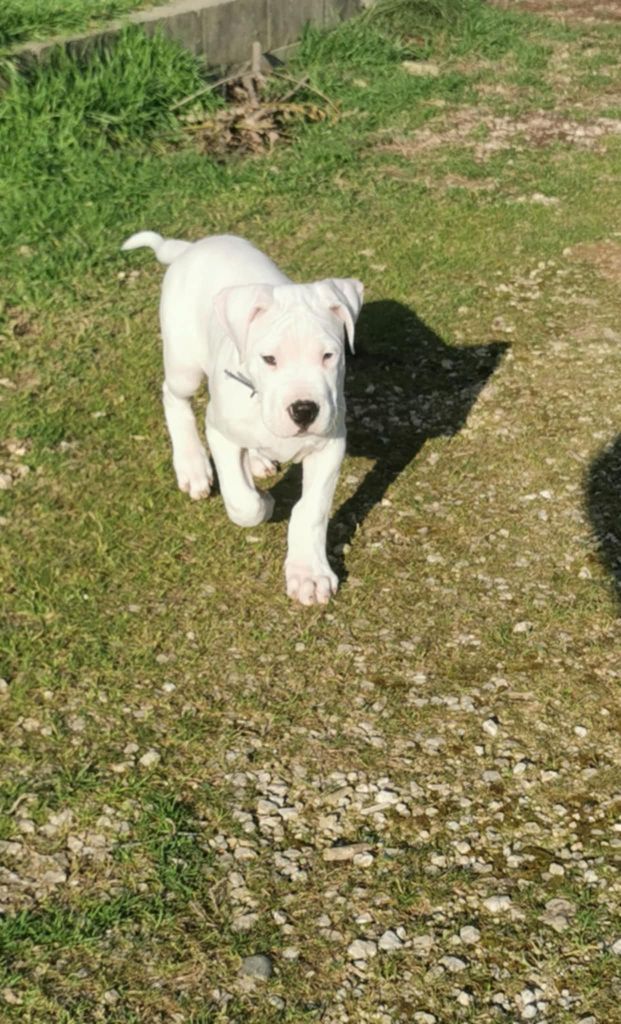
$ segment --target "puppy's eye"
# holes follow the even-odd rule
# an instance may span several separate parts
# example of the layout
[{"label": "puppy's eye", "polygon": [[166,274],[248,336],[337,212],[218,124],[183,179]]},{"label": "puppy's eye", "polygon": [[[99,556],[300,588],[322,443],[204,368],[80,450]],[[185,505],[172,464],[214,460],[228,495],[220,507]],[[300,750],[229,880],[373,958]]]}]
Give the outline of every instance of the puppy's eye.
[{"label": "puppy's eye", "polygon": [[264,362],[268,365],[272,366],[276,366],[276,360],[274,356],[268,355],[263,355],[262,358]]},{"label": "puppy's eye", "polygon": [[323,355],[323,362],[326,363],[330,361],[333,357],[334,353],[330,352],[328,352]]}]

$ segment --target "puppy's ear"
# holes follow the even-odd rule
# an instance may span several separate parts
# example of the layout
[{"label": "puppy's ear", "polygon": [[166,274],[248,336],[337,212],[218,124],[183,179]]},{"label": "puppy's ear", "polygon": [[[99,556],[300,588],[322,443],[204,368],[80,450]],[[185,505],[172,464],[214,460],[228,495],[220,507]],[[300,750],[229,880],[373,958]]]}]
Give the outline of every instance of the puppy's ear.
[{"label": "puppy's ear", "polygon": [[226,287],[219,292],[214,301],[215,310],[219,321],[229,336],[234,342],[240,354],[241,360],[245,359],[247,352],[247,342],[250,325],[266,311],[273,302],[273,287],[266,285],[248,285],[242,286]]},{"label": "puppy's ear", "polygon": [[351,351],[354,352],[354,326],[362,307],[364,292],[364,285],[358,279],[329,279],[320,283],[324,300],[328,299],[329,309],[344,322],[348,343]]}]

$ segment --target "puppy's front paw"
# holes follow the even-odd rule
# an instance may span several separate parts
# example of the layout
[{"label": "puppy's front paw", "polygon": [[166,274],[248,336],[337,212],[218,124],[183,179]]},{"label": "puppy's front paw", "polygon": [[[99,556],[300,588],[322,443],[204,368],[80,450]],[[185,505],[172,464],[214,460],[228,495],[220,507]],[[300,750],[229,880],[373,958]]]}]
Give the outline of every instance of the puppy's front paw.
[{"label": "puppy's front paw", "polygon": [[249,456],[250,470],[254,478],[259,479],[267,478],[275,475],[278,471],[279,467],[278,463],[271,460],[257,451],[249,450]]},{"label": "puppy's front paw", "polygon": [[213,483],[214,475],[209,458],[205,450],[201,448],[195,452],[174,458],[174,464],[179,488],[194,500],[198,500],[209,495]]},{"label": "puppy's front paw", "polygon": [[288,561],[285,566],[286,586],[288,596],[304,605],[321,604],[327,604],[338,588],[338,578],[326,563],[313,567],[298,562]]},{"label": "puppy's front paw", "polygon": [[226,507],[228,516],[235,524],[246,528],[256,526],[270,519],[275,505],[273,497],[268,492],[255,492],[250,499],[245,498],[243,505],[237,506],[229,502]]}]

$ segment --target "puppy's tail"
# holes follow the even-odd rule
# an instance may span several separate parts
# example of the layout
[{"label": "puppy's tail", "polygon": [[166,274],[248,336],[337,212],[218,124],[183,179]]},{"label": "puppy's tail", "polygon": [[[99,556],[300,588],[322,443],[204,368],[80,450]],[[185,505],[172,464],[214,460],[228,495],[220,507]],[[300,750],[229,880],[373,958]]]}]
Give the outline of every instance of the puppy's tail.
[{"label": "puppy's tail", "polygon": [[151,231],[141,231],[128,238],[121,247],[122,251],[126,251],[148,246],[153,249],[159,262],[163,264],[169,264],[189,248],[192,243],[176,239],[165,239],[158,233]]}]

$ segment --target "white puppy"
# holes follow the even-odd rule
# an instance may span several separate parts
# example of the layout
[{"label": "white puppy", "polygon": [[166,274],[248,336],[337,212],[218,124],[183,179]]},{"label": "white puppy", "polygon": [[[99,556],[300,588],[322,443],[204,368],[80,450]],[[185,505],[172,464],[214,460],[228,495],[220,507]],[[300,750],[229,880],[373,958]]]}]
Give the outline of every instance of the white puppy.
[{"label": "white puppy", "polygon": [[228,515],[238,526],[253,527],[272,516],[273,497],[256,489],[252,478],[273,475],[276,463],[303,460],[303,493],[291,514],[285,570],[288,595],[304,604],[326,603],[339,584],[326,555],[327,521],[345,447],[345,411],[343,393],[345,334],[353,350],[354,325],[362,304],[363,285],[355,279],[330,279],[302,285],[292,283],[271,260],[245,240],[232,236],[214,236],[192,243],[164,238],[149,230],[131,236],[122,246],[124,250],[150,246],[161,263],[170,264],[164,279],[160,309],[165,371],[163,400],[179,487],[197,499],[208,495],[214,479],[209,459],[199,436],[190,401],[205,375],[209,378],[210,399],[206,418],[206,433]]}]

